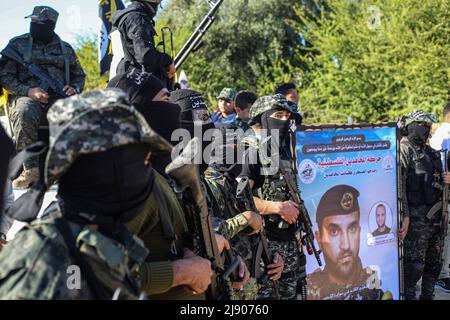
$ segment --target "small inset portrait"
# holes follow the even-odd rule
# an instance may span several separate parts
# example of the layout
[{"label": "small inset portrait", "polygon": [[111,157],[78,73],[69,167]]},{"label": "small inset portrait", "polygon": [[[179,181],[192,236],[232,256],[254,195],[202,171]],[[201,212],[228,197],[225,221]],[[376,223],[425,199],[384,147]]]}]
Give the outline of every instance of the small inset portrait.
[{"label": "small inset portrait", "polygon": [[376,237],[384,235],[391,233],[392,224],[393,220],[391,208],[384,202],[377,202],[372,208],[370,212],[369,219],[369,229],[371,232],[372,237]]}]

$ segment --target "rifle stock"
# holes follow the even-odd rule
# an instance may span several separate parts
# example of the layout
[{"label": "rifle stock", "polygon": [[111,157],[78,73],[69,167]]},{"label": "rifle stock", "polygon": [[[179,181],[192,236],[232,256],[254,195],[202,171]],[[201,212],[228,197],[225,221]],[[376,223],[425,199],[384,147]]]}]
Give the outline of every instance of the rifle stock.
[{"label": "rifle stock", "polygon": [[[198,138],[193,138],[185,148],[182,154],[166,167],[166,172],[175,182],[180,190],[175,190],[182,194],[183,198],[187,224],[190,233],[193,238],[192,244],[193,250],[196,254],[210,260],[212,264],[213,273],[212,282],[207,292],[207,298],[215,300],[225,299],[227,293],[224,287],[229,281],[229,275],[239,266],[239,260],[230,258],[230,263],[226,266],[218,249],[215,236],[215,232],[213,228],[212,218],[209,212],[207,202],[201,185],[199,172],[196,164],[193,164],[193,150],[198,142]],[[225,253],[232,256],[231,252]]]}]

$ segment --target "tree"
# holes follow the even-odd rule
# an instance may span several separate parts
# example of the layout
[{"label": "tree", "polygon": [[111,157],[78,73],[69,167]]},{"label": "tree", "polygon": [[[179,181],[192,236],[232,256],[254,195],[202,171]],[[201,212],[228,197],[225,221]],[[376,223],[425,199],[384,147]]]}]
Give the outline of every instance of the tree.
[{"label": "tree", "polygon": [[344,0],[327,1],[329,8],[320,12],[318,16],[312,16],[298,4],[295,9],[298,19],[291,23],[296,31],[303,34],[310,46],[298,46],[296,58],[307,68],[296,67],[297,81],[301,85],[300,94],[301,108],[309,113],[308,122],[328,122],[345,121],[350,114],[356,122],[394,121],[397,116],[418,108],[440,114],[448,98],[450,67],[450,0],[374,0],[369,2]]},{"label": "tree", "polygon": [[87,91],[100,88],[101,87],[105,87],[106,85],[107,76],[103,77],[100,76],[100,68],[98,60],[97,39],[94,35],[85,35],[79,37],[74,47],[77,56],[83,69],[86,74],[86,81],[84,90]]},{"label": "tree", "polygon": [[[216,20],[204,38],[206,46],[191,55],[182,67],[187,73],[192,87],[200,91],[211,101],[215,101],[215,97],[223,87],[227,86],[236,88],[241,90],[246,89],[254,90],[262,94],[273,93],[275,85],[279,82],[289,80],[288,65],[285,61],[295,64],[295,58],[294,48],[298,40],[294,30],[285,22],[296,18],[292,9],[293,1],[277,0],[225,0],[218,13]],[[170,26],[174,32],[174,45],[178,51],[210,8],[204,0],[171,0],[160,16],[157,25],[157,30],[166,25]]]}]

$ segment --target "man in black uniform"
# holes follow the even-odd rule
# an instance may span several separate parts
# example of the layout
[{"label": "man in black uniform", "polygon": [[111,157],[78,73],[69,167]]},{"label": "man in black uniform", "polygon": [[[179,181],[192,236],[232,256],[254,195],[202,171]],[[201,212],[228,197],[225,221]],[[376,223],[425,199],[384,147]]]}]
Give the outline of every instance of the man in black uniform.
[{"label": "man in black uniform", "polygon": [[400,145],[402,171],[403,209],[403,220],[402,229],[399,233],[399,238],[404,240],[404,280],[405,300],[416,300],[416,283],[422,278],[420,300],[432,300],[434,296],[434,286],[438,279],[442,265],[442,247],[439,240],[441,215],[441,210],[432,209],[441,202],[444,184],[450,184],[450,174],[442,171],[442,166],[440,154],[432,149],[427,143],[429,137],[432,124],[437,122],[437,117],[422,110],[416,110],[404,117],[404,125],[406,129],[407,137]]},{"label": "man in black uniform", "polygon": [[154,26],[154,18],[161,0],[133,0],[130,6],[123,10],[117,11],[113,17],[113,26],[119,30],[121,35],[124,57],[117,67],[117,74],[123,74],[131,67],[135,67],[152,73],[162,80],[169,86],[176,73],[172,59],[169,55],[160,52],[156,50],[154,40],[156,33]]}]

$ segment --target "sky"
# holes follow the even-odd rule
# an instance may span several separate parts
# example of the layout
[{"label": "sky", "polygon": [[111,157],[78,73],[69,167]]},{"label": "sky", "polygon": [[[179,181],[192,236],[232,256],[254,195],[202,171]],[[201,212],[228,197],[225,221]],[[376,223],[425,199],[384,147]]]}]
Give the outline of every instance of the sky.
[{"label": "sky", "polygon": [[[3,49],[11,38],[29,32],[30,19],[24,19],[24,17],[32,13],[33,7],[37,5],[45,5],[50,6],[59,12],[59,17],[55,32],[65,41],[75,45],[77,35],[89,34],[96,34],[99,28],[98,25],[99,21],[98,14],[98,0],[19,0],[9,1],[9,6],[3,5],[0,10],[0,48]],[[7,0],[0,0],[4,4]]]},{"label": "sky", "polygon": [[37,5],[45,5],[50,6],[59,12],[59,16],[55,32],[64,40],[72,44],[76,43],[76,35],[88,33],[96,34],[98,27],[98,0],[29,0],[21,0],[19,1],[14,1],[14,4],[10,2],[11,7],[3,6],[0,12],[0,48],[4,48],[7,44],[9,40],[16,36],[29,32],[30,19],[24,19],[24,17],[32,13],[33,7]]}]

